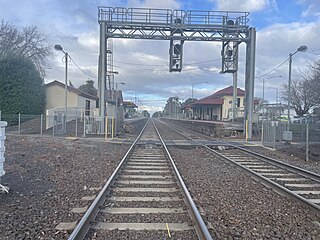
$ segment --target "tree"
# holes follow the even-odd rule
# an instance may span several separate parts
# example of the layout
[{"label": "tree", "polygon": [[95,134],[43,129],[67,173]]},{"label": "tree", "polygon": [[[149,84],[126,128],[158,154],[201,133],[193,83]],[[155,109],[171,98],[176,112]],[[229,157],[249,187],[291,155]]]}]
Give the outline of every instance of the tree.
[{"label": "tree", "polygon": [[[290,106],[293,107],[296,112],[298,116],[302,117],[303,115],[308,113],[311,108],[314,107],[314,103],[312,95],[307,79],[303,79],[299,80],[296,80],[291,82],[290,98]],[[288,102],[288,97],[289,93],[287,84],[283,84],[284,90],[282,94],[285,101]]]},{"label": "tree", "polygon": [[149,118],[150,116],[149,112],[147,110],[143,110],[141,114],[142,114],[143,117]]},{"label": "tree", "polygon": [[265,105],[269,103],[268,102],[267,100],[263,100],[263,99],[259,97],[255,97],[254,100],[255,112],[258,112],[264,108],[265,108]]},{"label": "tree", "polygon": [[35,115],[42,114],[45,106],[45,94],[43,86],[43,80],[40,75],[35,66],[27,57],[12,55],[8,55],[0,59],[0,91],[1,95],[0,100],[0,111],[5,114],[19,114],[17,113]]},{"label": "tree", "polygon": [[176,116],[179,112],[180,114],[181,108],[181,103],[179,101],[179,97],[175,96],[176,97],[171,97],[168,99],[166,104],[164,108],[164,115],[169,116]]},{"label": "tree", "polygon": [[8,55],[19,55],[30,59],[42,76],[44,76],[44,69],[46,65],[46,59],[50,56],[52,56],[52,52],[51,48],[47,43],[44,35],[40,34],[36,26],[28,26],[24,27],[20,33],[15,26],[8,23],[2,20],[0,26],[0,59]]},{"label": "tree", "polygon": [[85,84],[81,85],[78,89],[83,92],[90,94],[94,96],[97,96],[97,90],[94,85],[94,81],[90,79],[88,79]]},{"label": "tree", "polygon": [[189,98],[183,102],[182,105],[183,106],[184,106],[197,100],[198,99],[193,98]]},{"label": "tree", "polygon": [[157,118],[162,117],[162,111],[157,111],[159,112],[154,112],[152,116],[152,118]]},{"label": "tree", "polygon": [[309,66],[310,73],[306,78],[307,84],[311,94],[311,100],[316,107],[320,107],[320,60],[319,60],[314,63],[314,64]]}]

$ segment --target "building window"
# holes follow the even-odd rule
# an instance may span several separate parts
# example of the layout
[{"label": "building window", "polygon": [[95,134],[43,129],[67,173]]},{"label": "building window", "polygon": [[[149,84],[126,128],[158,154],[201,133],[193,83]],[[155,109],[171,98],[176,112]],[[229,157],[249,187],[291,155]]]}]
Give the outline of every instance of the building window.
[{"label": "building window", "polygon": [[240,106],[240,98],[237,98],[236,103],[236,107],[239,108]]},{"label": "building window", "polygon": [[90,101],[88,100],[86,100],[85,105],[85,116],[90,116]]}]

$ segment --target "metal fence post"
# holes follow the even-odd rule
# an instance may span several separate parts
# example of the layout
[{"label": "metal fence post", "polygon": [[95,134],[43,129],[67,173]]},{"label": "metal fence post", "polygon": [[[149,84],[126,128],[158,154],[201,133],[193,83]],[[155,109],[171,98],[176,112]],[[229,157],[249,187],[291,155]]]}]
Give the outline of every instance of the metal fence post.
[{"label": "metal fence post", "polygon": [[106,122],[105,126],[105,130],[104,128],[105,131],[104,132],[104,138],[106,142],[108,138],[108,117],[106,116],[105,124]]},{"label": "metal fence post", "polygon": [[274,121],[273,128],[273,148],[276,149],[276,125]]},{"label": "metal fence post", "polygon": [[53,138],[55,135],[54,133],[55,129],[55,124],[56,124],[55,120],[55,116],[53,113],[53,121],[52,132]]},{"label": "metal fence post", "polygon": [[86,118],[87,117],[83,116],[83,120],[84,124],[83,129],[83,137],[86,137]]},{"label": "metal fence post", "polygon": [[264,133],[264,120],[262,120],[262,124],[261,135],[261,144],[263,147]]},{"label": "metal fence post", "polygon": [[40,122],[41,120],[40,127],[40,135],[43,136],[43,114],[41,114]]},{"label": "metal fence post", "polygon": [[114,117],[112,117],[111,120],[112,121],[111,125],[112,129],[110,130],[112,130],[111,135],[112,140],[114,137]]},{"label": "metal fence post", "polygon": [[18,122],[18,135],[20,135],[21,129],[21,115],[19,112],[18,119],[19,119]]},{"label": "metal fence post", "polygon": [[77,116],[76,115],[75,124],[75,137],[77,137],[77,132],[78,128],[77,130],[78,126]]},{"label": "metal fence post", "polygon": [[306,126],[306,161],[310,160],[309,159],[309,123],[307,123]]}]

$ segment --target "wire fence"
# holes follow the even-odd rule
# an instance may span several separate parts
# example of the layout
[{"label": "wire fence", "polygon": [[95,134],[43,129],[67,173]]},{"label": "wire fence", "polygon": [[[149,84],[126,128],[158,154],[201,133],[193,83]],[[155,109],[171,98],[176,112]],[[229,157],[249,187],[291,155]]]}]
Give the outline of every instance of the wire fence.
[{"label": "wire fence", "polygon": [[[8,114],[0,114],[0,121],[4,121],[8,123],[6,130],[7,134],[20,135],[33,135],[60,136],[81,137],[85,137],[88,135],[95,135],[99,136],[107,134],[107,137],[114,137],[122,131],[122,122],[118,121],[113,117],[108,117],[104,118],[80,115],[70,115],[66,116],[62,113],[57,113],[59,114],[47,115],[42,114],[40,115]],[[117,123],[119,127],[117,132],[116,129]]]},{"label": "wire fence", "polygon": [[261,144],[264,146],[271,147],[277,149],[285,147],[289,145],[296,147],[300,149],[306,153],[306,160],[309,160],[310,148],[318,148],[320,144],[320,124],[314,123],[290,123],[288,127],[288,122],[276,121],[263,121],[261,128]]}]

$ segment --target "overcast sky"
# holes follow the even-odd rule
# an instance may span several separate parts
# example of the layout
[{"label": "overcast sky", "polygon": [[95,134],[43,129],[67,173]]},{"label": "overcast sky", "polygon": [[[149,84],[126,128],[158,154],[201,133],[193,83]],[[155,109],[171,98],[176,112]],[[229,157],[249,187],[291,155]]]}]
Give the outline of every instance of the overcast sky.
[{"label": "overcast sky", "polygon": [[[187,0],[183,1],[175,0],[111,0],[107,1],[89,0],[0,0],[0,17],[19,28],[29,25],[36,25],[47,38],[48,43],[53,46],[59,44],[67,51],[79,66],[86,74],[80,71],[73,63],[69,63],[69,79],[76,87],[84,83],[89,78],[94,80],[97,86],[97,69],[99,46],[98,6],[163,8],[191,10],[249,11],[249,25],[257,29],[256,58],[256,66],[255,73],[257,77],[269,72],[286,60],[290,52],[294,52],[300,45],[307,45],[309,50],[303,53],[298,53],[294,56],[293,65],[293,81],[297,76],[298,71],[306,69],[308,62],[312,62],[319,58],[319,54],[320,24],[320,0]],[[116,82],[125,82],[125,85],[118,85],[118,88],[123,90],[125,100],[136,100],[140,109],[146,109],[151,112],[162,110],[167,98],[177,95],[183,101],[191,97],[191,89],[192,83],[209,82],[196,85],[194,91],[194,97],[199,98],[209,95],[219,89],[232,85],[232,74],[219,74],[221,66],[221,42],[184,42],[184,70],[180,73],[169,73],[168,68],[169,57],[168,52],[170,41],[114,39],[113,44],[114,70],[120,73],[114,77]],[[265,76],[265,98],[271,102],[275,102],[277,87],[280,95],[282,84],[288,82],[288,61],[275,71]],[[49,61],[45,81],[49,82],[55,80],[64,82],[64,64],[62,60],[63,54],[55,51],[55,57]],[[240,48],[239,78],[238,86],[244,89],[244,74],[245,44],[241,43]],[[255,96],[262,97],[262,82],[260,77],[255,80]]]}]

